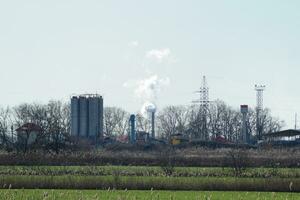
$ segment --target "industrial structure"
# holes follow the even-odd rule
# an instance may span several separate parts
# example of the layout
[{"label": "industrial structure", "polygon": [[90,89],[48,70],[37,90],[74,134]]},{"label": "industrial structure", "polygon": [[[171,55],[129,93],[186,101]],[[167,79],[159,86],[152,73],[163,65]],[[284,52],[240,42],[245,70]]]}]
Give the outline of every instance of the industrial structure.
[{"label": "industrial structure", "polygon": [[156,108],[154,104],[149,104],[146,108],[149,124],[148,131],[140,130],[136,130],[136,117],[134,114],[130,115],[129,122],[129,131],[130,129],[128,136],[129,134],[129,142],[132,144],[149,144],[154,141],[155,141],[155,116]]},{"label": "industrial structure", "polygon": [[203,76],[202,81],[202,83],[199,91],[197,91],[195,92],[200,94],[200,96],[199,100],[193,101],[193,103],[196,103],[200,105],[199,110],[199,116],[201,120],[201,123],[199,128],[200,132],[200,139],[204,140],[208,140],[209,138],[209,134],[207,128],[207,118],[209,107],[210,102],[209,99],[209,87],[207,86],[206,77],[207,76]]},{"label": "industrial structure", "polygon": [[256,99],[257,103],[256,108],[256,133],[258,140],[262,140],[263,130],[262,116],[263,108],[263,93],[265,89],[265,85],[255,85],[256,95]]},{"label": "industrial structure", "polygon": [[135,129],[136,125],[135,116],[133,113],[132,115],[130,115],[129,123],[130,131],[129,139],[131,144],[134,144],[136,141],[136,127]]},{"label": "industrial structure", "polygon": [[154,140],[155,136],[155,120],[156,106],[153,104],[152,104],[147,107],[146,108],[148,119],[149,123],[150,121],[149,126],[149,132],[151,132],[151,138],[153,138]]},{"label": "industrial structure", "polygon": [[95,141],[96,143],[103,138],[103,99],[101,95],[95,94],[82,94],[84,95],[72,96],[71,99],[71,136],[78,138],[82,138],[91,139]]},{"label": "industrial structure", "polygon": [[240,137],[240,141],[244,143],[245,143],[245,144],[250,142],[250,138],[248,128],[248,122],[247,118],[248,112],[248,105],[241,105],[242,121],[242,128]]}]

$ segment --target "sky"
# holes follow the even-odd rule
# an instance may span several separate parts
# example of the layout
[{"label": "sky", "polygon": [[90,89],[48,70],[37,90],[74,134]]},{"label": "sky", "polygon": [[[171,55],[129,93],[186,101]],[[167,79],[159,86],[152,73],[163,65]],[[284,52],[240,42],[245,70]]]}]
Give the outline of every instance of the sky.
[{"label": "sky", "polygon": [[95,93],[103,94],[105,106],[119,106],[131,112],[139,111],[144,103],[150,101],[156,104],[158,110],[167,105],[190,105],[198,96],[194,93],[201,85],[201,79],[205,74],[210,91],[210,100],[221,99],[237,110],[242,103],[254,107],[256,103],[255,83],[266,85],[264,96],[264,107],[270,108],[273,116],[278,117],[286,122],[286,128],[293,128],[295,112],[300,114],[300,96],[298,78],[300,71],[300,1],[294,0],[285,1],[279,0],[253,0],[249,1],[231,0],[187,0],[183,1],[165,0],[142,1],[138,0],[117,1],[113,0],[85,0],[20,1],[0,1],[0,76],[1,106],[13,106],[27,102],[45,103],[52,99],[68,101],[72,94]]}]

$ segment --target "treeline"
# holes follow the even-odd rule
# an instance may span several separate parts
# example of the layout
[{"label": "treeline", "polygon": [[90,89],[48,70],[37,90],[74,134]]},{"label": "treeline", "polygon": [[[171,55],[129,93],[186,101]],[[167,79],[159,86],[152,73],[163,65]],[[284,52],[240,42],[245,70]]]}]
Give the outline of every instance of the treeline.
[{"label": "treeline", "polygon": [[[205,118],[203,118],[203,110],[196,105],[190,106],[167,106],[160,110],[156,115],[156,137],[164,139],[169,139],[171,134],[181,134],[189,137],[201,139],[209,139],[221,135],[229,141],[235,142],[238,138],[241,131],[242,120],[242,116],[239,109],[235,109],[220,101],[216,101],[207,108]],[[42,128],[42,132],[38,141],[42,141],[44,148],[58,151],[66,145],[66,143],[71,141],[70,134],[70,105],[61,101],[50,101],[46,104],[33,103],[31,104],[26,103],[13,107],[0,107],[0,137],[1,147],[8,148],[13,148],[17,140],[16,129],[26,123],[32,123],[36,124]],[[104,107],[104,135],[111,137],[116,137],[129,134],[129,113],[121,108],[113,107]],[[263,126],[263,132],[266,133],[277,131],[283,127],[284,122],[271,116],[269,109],[263,110],[261,119]],[[254,109],[249,109],[248,121],[249,133],[255,141],[256,123],[256,113]],[[137,113],[136,121],[137,125],[137,130],[144,131],[149,131],[151,124],[147,117]]]},{"label": "treeline", "polygon": [[[193,138],[206,139],[214,138],[221,135],[225,137],[228,141],[235,142],[238,140],[241,133],[242,125],[242,115],[239,108],[232,108],[222,101],[218,100],[211,104],[205,111],[194,105],[192,106],[168,106],[162,109],[162,111],[158,113],[158,129],[167,139],[171,134],[176,133],[185,134]],[[271,113],[269,109],[264,109],[261,113],[261,122],[263,129],[262,133],[268,133],[281,130],[284,125],[284,121],[271,116]],[[253,141],[257,140],[256,135],[256,110],[250,108],[247,119],[248,131]],[[203,117],[203,112],[205,112],[205,117]]]},{"label": "treeline", "polygon": [[[172,134],[182,134],[192,138],[207,139],[214,138],[220,135],[224,136],[229,141],[234,142],[239,139],[242,127],[242,115],[239,109],[232,108],[222,101],[217,101],[212,104],[209,107],[206,111],[205,120],[203,117],[203,111],[197,105],[187,106],[169,106],[165,107],[156,114],[156,133],[159,138],[169,139]],[[112,107],[107,107],[104,111],[105,117],[104,115],[105,130],[106,134],[110,136],[127,134],[128,130],[128,125],[129,113],[120,108]],[[268,133],[281,130],[285,123],[279,119],[271,116],[271,113],[269,109],[264,109],[261,113],[261,121],[263,129],[263,133]],[[252,140],[256,140],[256,109],[249,109],[247,120],[249,134],[252,136]],[[146,131],[150,131],[151,125],[150,120],[145,116],[141,114],[136,115],[137,130]]]}]

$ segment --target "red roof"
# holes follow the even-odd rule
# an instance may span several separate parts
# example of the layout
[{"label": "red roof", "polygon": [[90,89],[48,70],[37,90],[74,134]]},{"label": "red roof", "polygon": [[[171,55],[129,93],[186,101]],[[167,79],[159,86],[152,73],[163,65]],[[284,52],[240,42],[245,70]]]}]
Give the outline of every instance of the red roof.
[{"label": "red roof", "polygon": [[23,125],[17,129],[16,130],[17,132],[24,131],[34,131],[41,132],[42,130],[42,129],[39,125],[32,123],[27,123]]}]

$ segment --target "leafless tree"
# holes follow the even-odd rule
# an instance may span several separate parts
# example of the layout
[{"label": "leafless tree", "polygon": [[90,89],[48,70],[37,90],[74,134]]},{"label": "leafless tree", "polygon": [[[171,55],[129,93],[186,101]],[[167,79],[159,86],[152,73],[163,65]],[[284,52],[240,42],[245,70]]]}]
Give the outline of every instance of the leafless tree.
[{"label": "leafless tree", "polygon": [[13,138],[15,136],[11,135],[14,133],[10,130],[12,125],[11,116],[11,111],[9,107],[6,108],[0,108],[0,141],[2,145],[2,147],[6,148],[6,149],[11,147],[12,146]]},{"label": "leafless tree", "polygon": [[46,127],[45,134],[47,137],[47,148],[54,150],[58,154],[60,150],[65,147],[66,142],[69,138],[70,124],[70,112],[69,105],[65,104],[60,101],[50,101],[46,106],[47,115],[46,118]]},{"label": "leafless tree", "polygon": [[[207,130],[205,131],[202,130],[203,126],[201,124],[203,123],[203,119],[200,112],[199,106],[192,106],[190,107],[188,123],[189,123],[188,128],[189,132],[196,138],[201,138],[201,132],[208,132],[211,137],[215,137],[219,135],[223,135],[226,139],[232,142],[236,142],[238,140],[241,130],[241,126],[242,116],[239,109],[235,109],[229,106],[222,101],[218,100],[211,104],[207,113]],[[266,109],[262,113],[261,119],[263,126],[263,132],[265,133],[278,131],[284,126],[284,122],[276,118],[271,117],[270,110]],[[249,109],[248,118],[248,130],[251,136],[255,136],[256,132],[256,113],[253,109]],[[169,122],[172,126],[172,119],[169,119]],[[170,132],[174,132],[174,130],[170,130]]]},{"label": "leafless tree", "polygon": [[31,104],[29,104],[25,103],[18,106],[14,107],[13,112],[13,114],[15,125],[19,127],[26,123],[34,123],[41,127],[43,129],[45,129],[47,125],[46,126],[47,120],[46,122],[47,112],[46,108],[44,105],[35,103]]},{"label": "leafless tree", "polygon": [[189,117],[189,110],[184,106],[166,106],[158,115],[158,119],[161,133],[162,132],[162,137],[169,139],[170,135],[179,133],[182,134],[187,134],[188,121]]},{"label": "leafless tree", "polygon": [[234,171],[235,176],[241,176],[245,170],[246,168],[249,164],[249,156],[246,150],[242,149],[230,149],[227,153],[227,155],[225,159],[227,159],[227,163],[231,166]]},{"label": "leafless tree", "polygon": [[105,107],[104,110],[104,123],[105,133],[107,136],[120,135],[124,135],[126,132],[128,127],[129,113],[124,110],[120,108],[114,107]]}]

